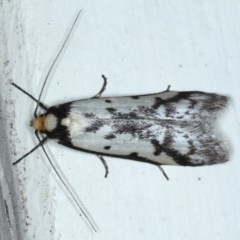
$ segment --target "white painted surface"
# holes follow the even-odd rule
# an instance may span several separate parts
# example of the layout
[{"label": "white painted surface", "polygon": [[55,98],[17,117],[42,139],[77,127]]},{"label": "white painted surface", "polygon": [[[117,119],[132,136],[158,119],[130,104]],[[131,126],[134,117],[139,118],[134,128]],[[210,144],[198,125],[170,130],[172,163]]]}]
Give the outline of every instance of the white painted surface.
[{"label": "white painted surface", "polygon": [[[209,239],[213,240],[240,239],[240,163],[239,140],[240,132],[239,124],[240,68],[240,32],[239,27],[240,5],[238,0],[182,1],[165,0],[133,1],[79,1],[75,0],[49,1],[17,0],[13,2],[2,1],[1,50],[2,67],[1,74],[1,118],[6,134],[1,131],[1,146],[6,146],[1,153],[1,189],[9,207],[12,239],[92,239],[139,240],[143,239],[192,240]],[[58,163],[69,181],[95,219],[100,231],[92,234],[88,227],[78,215],[55,176],[41,150],[37,151],[14,168],[9,164],[34,146],[37,142],[29,125],[35,104],[11,86],[9,78],[37,97],[50,64],[56,55],[79,8],[84,10],[78,25],[48,83],[42,99],[46,104],[53,105],[71,100],[90,97],[97,93],[102,83],[101,74],[108,76],[108,85],[104,96],[109,96],[148,93],[164,90],[170,83],[175,90],[200,90],[226,94],[232,97],[232,103],[222,125],[232,146],[233,152],[230,162],[216,166],[196,168],[164,167],[170,178],[168,183],[157,169],[150,165],[106,157],[110,170],[109,178],[104,179],[104,168],[96,156],[77,152],[49,142],[46,147],[52,159]]]}]

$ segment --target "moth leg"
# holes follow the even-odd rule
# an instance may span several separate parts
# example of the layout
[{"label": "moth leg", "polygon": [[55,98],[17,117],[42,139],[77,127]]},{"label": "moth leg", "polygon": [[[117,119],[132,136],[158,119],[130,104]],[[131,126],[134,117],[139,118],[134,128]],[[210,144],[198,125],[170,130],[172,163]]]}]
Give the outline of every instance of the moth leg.
[{"label": "moth leg", "polygon": [[167,89],[163,92],[169,92],[171,87],[170,83],[167,87]]},{"label": "moth leg", "polygon": [[109,170],[108,166],[105,160],[102,155],[98,154],[97,155],[97,156],[101,161],[103,164],[105,169],[105,173],[104,177],[107,178],[109,171]]},{"label": "moth leg", "polygon": [[169,92],[170,90],[171,85],[169,84],[167,87],[167,89],[161,92],[159,92],[159,94]]},{"label": "moth leg", "polygon": [[166,179],[167,180],[169,180],[169,178],[164,170],[161,165],[157,165],[157,166],[160,170]]},{"label": "moth leg", "polygon": [[105,91],[107,83],[107,78],[103,75],[102,74],[103,82],[104,80],[102,87],[98,93],[92,97],[92,99],[95,98],[100,98],[103,92]]}]

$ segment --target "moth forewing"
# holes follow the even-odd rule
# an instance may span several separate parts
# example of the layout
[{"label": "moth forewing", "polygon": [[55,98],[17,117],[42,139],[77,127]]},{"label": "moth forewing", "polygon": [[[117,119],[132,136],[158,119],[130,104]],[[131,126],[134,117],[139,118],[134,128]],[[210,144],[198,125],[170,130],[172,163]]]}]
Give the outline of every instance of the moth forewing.
[{"label": "moth forewing", "polygon": [[169,91],[167,92],[138,96],[102,98],[79,100],[50,108],[49,113],[56,117],[58,124],[55,129],[46,133],[50,138],[54,138],[61,144],[79,150],[92,153],[123,158],[146,162],[157,165],[171,165],[194,166],[209,165],[224,162],[228,160],[228,150],[224,141],[217,136],[215,126],[218,113],[226,107],[228,102],[228,98],[217,94],[196,91],[184,92]]}]

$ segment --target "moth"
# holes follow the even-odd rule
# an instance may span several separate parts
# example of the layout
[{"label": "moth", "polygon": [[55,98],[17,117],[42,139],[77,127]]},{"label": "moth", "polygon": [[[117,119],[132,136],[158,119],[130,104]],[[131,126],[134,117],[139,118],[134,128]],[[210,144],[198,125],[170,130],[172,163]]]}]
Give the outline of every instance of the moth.
[{"label": "moth", "polygon": [[[106,87],[107,81],[106,77],[102,75],[104,82],[100,91],[92,98],[73,101],[61,104],[56,106],[48,107],[40,101],[43,89],[50,73],[56,61],[63,49],[79,16],[80,11],[61,49],[50,68],[38,99],[36,99],[20,87],[14,83],[12,84],[33,99],[37,104],[34,114],[34,119],[30,122],[39,140],[39,144],[35,146],[32,150],[16,161],[15,164],[44,144],[48,139],[52,139],[56,141],[60,144],[73,149],[95,154],[101,159],[106,169],[106,176],[108,172],[107,165],[102,156],[108,156],[144,162],[158,166],[167,165],[189,166],[193,167],[221,163],[228,161],[229,157],[228,147],[215,128],[219,113],[227,107],[229,101],[228,97],[213,93],[209,93],[198,91],[171,91],[169,87],[165,91],[153,94],[119,97],[101,97]],[[37,112],[39,106],[46,112],[38,116]],[[38,134],[45,135],[41,140]]]},{"label": "moth", "polygon": [[35,130],[47,136],[44,139],[53,139],[65,146],[74,149],[99,155],[111,156],[121,158],[129,159],[156,165],[168,165],[195,166],[210,165],[224,162],[228,160],[228,149],[224,141],[218,137],[215,127],[218,113],[226,107],[228,102],[228,97],[216,94],[196,91],[179,92],[167,90],[159,93],[124,97],[100,97],[104,89],[107,81],[105,77],[104,85],[101,91],[95,97],[88,99],[78,100],[62,104],[45,109],[46,113],[42,114],[34,119],[31,124]]}]

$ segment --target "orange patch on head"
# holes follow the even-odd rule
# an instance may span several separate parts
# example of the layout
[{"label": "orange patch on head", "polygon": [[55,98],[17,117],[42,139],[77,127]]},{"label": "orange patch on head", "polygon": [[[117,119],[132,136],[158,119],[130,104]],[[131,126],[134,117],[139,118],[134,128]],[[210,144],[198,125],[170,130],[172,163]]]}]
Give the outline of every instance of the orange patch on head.
[{"label": "orange patch on head", "polygon": [[30,125],[36,130],[41,131],[45,131],[44,120],[45,122],[45,116],[40,116],[42,117],[35,118],[35,119],[31,121]]}]

